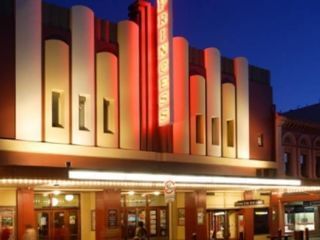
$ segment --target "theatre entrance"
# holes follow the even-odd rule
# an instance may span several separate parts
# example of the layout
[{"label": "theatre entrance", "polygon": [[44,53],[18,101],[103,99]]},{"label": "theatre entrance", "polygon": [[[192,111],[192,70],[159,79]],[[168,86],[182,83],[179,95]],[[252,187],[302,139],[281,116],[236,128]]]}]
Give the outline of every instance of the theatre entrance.
[{"label": "theatre entrance", "polygon": [[38,235],[39,240],[81,240],[80,231],[80,220],[79,199],[79,195],[71,194],[47,195],[39,194],[35,194],[35,202],[36,220]]},{"label": "theatre entrance", "polygon": [[168,208],[164,200],[164,196],[157,193],[153,194],[129,193],[131,194],[122,194],[122,210],[123,234],[124,238],[128,240],[133,239],[135,235],[135,231],[137,227],[139,222],[143,222],[148,236],[149,240],[169,240],[168,212]]}]

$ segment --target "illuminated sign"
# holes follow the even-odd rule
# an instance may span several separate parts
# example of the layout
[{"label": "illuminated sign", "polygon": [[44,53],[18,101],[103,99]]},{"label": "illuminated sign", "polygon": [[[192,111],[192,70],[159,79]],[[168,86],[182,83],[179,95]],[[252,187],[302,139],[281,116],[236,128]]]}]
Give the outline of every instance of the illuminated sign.
[{"label": "illuminated sign", "polygon": [[171,61],[170,63],[171,55],[171,41],[172,37],[171,24],[171,0],[157,0],[157,45],[158,67],[158,114],[159,126],[164,126],[171,123],[172,116],[170,108],[171,96]]}]

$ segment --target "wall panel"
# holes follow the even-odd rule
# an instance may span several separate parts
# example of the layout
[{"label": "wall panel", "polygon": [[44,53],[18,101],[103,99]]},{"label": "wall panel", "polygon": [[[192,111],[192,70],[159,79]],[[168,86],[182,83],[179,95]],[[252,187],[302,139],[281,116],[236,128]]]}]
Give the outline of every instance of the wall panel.
[{"label": "wall panel", "polygon": [[248,63],[245,58],[240,57],[234,59],[234,70],[236,82],[237,90],[236,100],[237,104],[236,103],[237,109],[237,157],[240,158],[248,159],[250,154],[250,149],[249,141],[250,143],[249,132],[249,84]]},{"label": "wall panel", "polygon": [[210,156],[214,156],[221,157],[221,94],[221,58],[219,50],[215,48],[207,48],[204,52],[205,56],[206,78],[206,99],[207,105],[206,112],[206,122],[207,126],[206,130],[207,144],[207,154]]},{"label": "wall panel", "polygon": [[[236,126],[235,122],[236,118],[236,106],[235,91],[235,87],[233,84],[229,83],[224,83],[222,86],[222,133],[223,149],[222,147],[223,154],[222,152],[223,157],[227,157],[234,158],[236,157]],[[229,122],[229,126],[228,128],[228,124]],[[229,132],[228,130],[229,127]]]},{"label": "wall panel", "polygon": [[119,129],[118,124],[119,120],[118,107],[119,109],[118,92],[118,62],[117,58],[114,54],[107,52],[102,52],[97,54],[96,58],[97,100],[97,146],[116,148],[118,147],[119,135]]},{"label": "wall panel", "polygon": [[118,33],[119,55],[119,83],[120,105],[119,113],[120,115],[120,148],[129,149],[140,149],[140,122],[139,81],[139,29],[136,23],[129,21],[123,21],[118,23]]},{"label": "wall panel", "polygon": [[[69,69],[70,69],[69,58],[69,47],[65,42],[58,40],[47,40],[45,43],[45,67],[44,71],[45,77],[45,141],[57,143],[69,143],[70,135],[70,107],[69,100],[70,96],[69,91],[69,78],[70,74]],[[56,119],[58,123],[57,125]]]},{"label": "wall panel", "polygon": [[205,80],[202,76],[198,75],[194,75],[190,77],[190,136],[191,154],[198,155],[206,155],[206,126],[205,122],[206,122],[205,118],[206,114],[206,101],[205,86],[206,88]]},{"label": "wall panel", "polygon": [[74,6],[71,10],[72,49],[72,88],[71,92],[72,96],[72,144],[89,145],[95,145],[95,90],[94,47],[94,15],[91,9],[83,6]]},{"label": "wall panel", "polygon": [[41,0],[16,0],[16,138],[21,140],[40,141],[42,140],[42,68],[41,55],[42,39],[41,35],[42,21],[42,9]]},{"label": "wall panel", "polygon": [[186,39],[181,37],[174,37],[173,42],[173,74],[174,108],[173,139],[173,153],[180,153],[189,154],[190,152],[189,137],[189,47],[188,43]]}]

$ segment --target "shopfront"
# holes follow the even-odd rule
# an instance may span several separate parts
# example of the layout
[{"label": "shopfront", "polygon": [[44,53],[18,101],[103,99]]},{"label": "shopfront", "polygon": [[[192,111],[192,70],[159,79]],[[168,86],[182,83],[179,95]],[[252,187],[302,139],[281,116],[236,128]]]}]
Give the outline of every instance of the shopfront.
[{"label": "shopfront", "polygon": [[295,231],[303,231],[307,228],[312,236],[320,236],[319,217],[320,205],[320,201],[304,201],[300,202],[292,202],[284,204],[284,231],[287,233],[292,233]]}]

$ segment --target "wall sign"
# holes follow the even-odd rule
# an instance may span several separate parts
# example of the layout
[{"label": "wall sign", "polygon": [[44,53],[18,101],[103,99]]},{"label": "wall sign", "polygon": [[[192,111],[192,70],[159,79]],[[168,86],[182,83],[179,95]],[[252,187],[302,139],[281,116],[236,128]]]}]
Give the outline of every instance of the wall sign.
[{"label": "wall sign", "polygon": [[170,107],[172,97],[171,94],[171,79],[172,75],[171,60],[172,38],[171,8],[171,0],[157,0],[157,45],[158,67],[158,116],[159,126],[164,126],[170,124],[172,119],[172,115]]},{"label": "wall sign", "polygon": [[251,200],[243,200],[235,202],[235,207],[248,207],[259,206],[264,205],[264,200],[258,199],[253,199]]},{"label": "wall sign", "polygon": [[180,226],[184,226],[185,224],[185,209],[183,208],[178,208],[178,225]]},{"label": "wall sign", "polygon": [[204,219],[205,215],[204,208],[198,208],[197,211],[197,224],[200,225],[204,224]]},{"label": "wall sign", "polygon": [[165,202],[167,203],[174,202],[175,200],[175,182],[174,182],[170,180],[164,183],[164,190]]},{"label": "wall sign", "polygon": [[108,228],[117,228],[118,226],[118,213],[117,209],[109,209],[108,211],[108,215],[107,222]]}]

